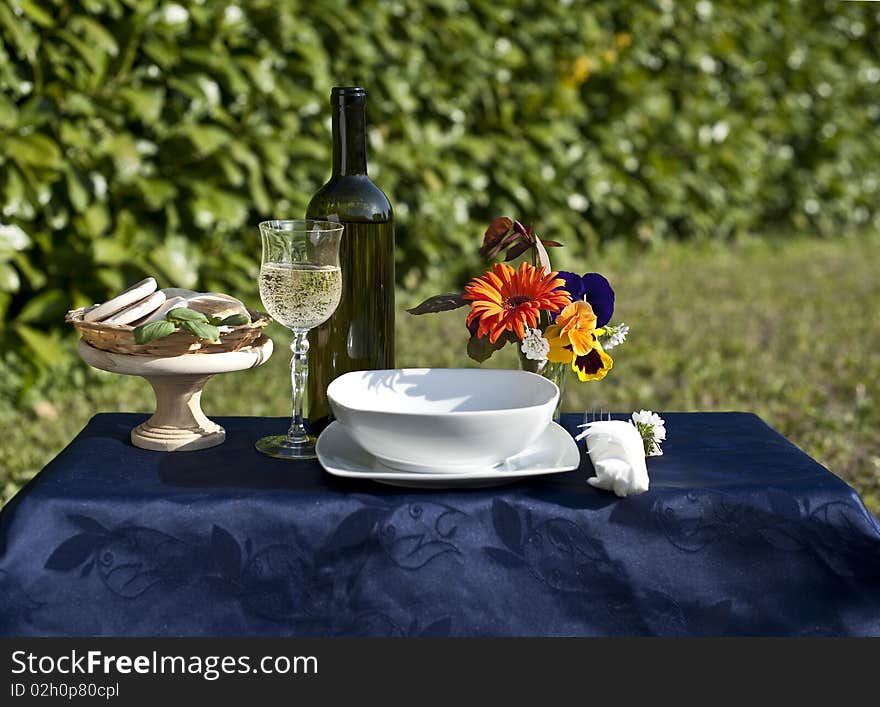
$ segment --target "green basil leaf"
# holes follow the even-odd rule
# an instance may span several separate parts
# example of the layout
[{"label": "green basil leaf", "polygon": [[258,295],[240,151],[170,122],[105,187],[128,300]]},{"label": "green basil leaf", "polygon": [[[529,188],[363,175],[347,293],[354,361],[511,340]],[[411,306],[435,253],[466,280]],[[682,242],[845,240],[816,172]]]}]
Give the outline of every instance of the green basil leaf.
[{"label": "green basil leaf", "polygon": [[215,343],[219,343],[220,337],[220,333],[217,327],[204,322],[194,321],[182,321],[181,328],[191,333],[196,338],[200,340],[206,340]]},{"label": "green basil leaf", "polygon": [[221,325],[230,326],[238,326],[248,324],[250,323],[250,318],[246,315],[242,313],[237,313],[225,317],[220,323]]},{"label": "green basil leaf", "polygon": [[172,322],[165,320],[161,320],[140,325],[133,330],[134,337],[137,344],[144,344],[157,339],[162,338],[172,333],[176,330],[176,326]]},{"label": "green basil leaf", "polygon": [[171,310],[166,314],[166,319],[173,320],[180,322],[187,322],[208,323],[208,318],[204,313],[183,307],[179,307]]}]

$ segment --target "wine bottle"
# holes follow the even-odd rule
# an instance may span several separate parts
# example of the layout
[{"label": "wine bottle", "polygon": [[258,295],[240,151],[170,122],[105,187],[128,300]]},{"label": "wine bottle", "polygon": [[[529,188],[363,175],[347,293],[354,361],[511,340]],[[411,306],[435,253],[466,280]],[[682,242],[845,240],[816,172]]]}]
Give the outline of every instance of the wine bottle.
[{"label": "wine bottle", "polygon": [[333,419],[326,395],[326,388],[333,379],[349,371],[394,368],[394,232],[392,208],[387,196],[367,177],[365,91],[363,87],[333,87],[331,94],[332,118],[332,173],[329,180],[313,195],[307,208],[307,218],[342,222],[345,226],[340,251],[343,286],[340,304],[328,321],[310,332],[308,392],[310,426],[314,433],[319,433]]}]

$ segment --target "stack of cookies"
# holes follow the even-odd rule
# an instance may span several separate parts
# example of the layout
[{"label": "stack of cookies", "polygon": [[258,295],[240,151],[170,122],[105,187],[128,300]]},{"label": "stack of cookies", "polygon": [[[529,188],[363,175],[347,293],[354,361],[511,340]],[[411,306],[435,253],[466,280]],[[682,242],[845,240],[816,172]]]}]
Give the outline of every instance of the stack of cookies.
[{"label": "stack of cookies", "polygon": [[127,325],[133,327],[163,319],[170,310],[177,308],[186,308],[201,312],[210,317],[225,317],[235,314],[249,314],[244,304],[232,296],[221,293],[201,293],[181,288],[172,288],[158,289],[155,278],[148,277],[103,303],[85,309],[82,316],[82,322],[112,325]]},{"label": "stack of cookies", "polygon": [[[220,353],[239,350],[257,341],[272,318],[263,312],[249,311],[241,301],[227,294],[212,292],[198,292],[181,288],[159,289],[155,278],[148,277],[105,302],[69,311],[64,319],[81,333],[83,342],[94,348],[115,353],[165,357],[193,353]],[[202,339],[181,328],[159,338],[139,344],[134,330],[141,325],[165,319],[169,312],[179,307],[203,313],[209,321],[222,320],[232,315],[245,315],[246,323],[216,326],[220,336],[220,341]]]}]

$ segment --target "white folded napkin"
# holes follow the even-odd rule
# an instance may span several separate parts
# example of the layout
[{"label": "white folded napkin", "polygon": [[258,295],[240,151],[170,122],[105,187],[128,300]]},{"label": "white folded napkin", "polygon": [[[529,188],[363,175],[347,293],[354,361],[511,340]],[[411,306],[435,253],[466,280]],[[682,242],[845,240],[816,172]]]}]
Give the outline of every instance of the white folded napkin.
[{"label": "white folded napkin", "polygon": [[649,487],[649,481],[642,438],[635,426],[626,421],[613,420],[609,421],[598,421],[587,424],[584,431],[578,435],[577,439],[585,439],[587,450],[597,475],[588,479],[588,483],[595,487],[612,491],[620,498],[645,492]]}]

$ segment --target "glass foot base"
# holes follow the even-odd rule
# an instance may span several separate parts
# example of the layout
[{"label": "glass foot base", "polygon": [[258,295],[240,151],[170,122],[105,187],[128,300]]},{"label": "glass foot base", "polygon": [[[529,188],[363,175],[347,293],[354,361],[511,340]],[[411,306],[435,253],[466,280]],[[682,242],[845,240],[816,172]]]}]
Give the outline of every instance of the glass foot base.
[{"label": "glass foot base", "polygon": [[261,453],[274,458],[289,460],[308,460],[317,458],[315,450],[316,436],[309,435],[307,440],[303,442],[293,442],[284,435],[276,435],[262,438],[256,441],[255,448]]}]

